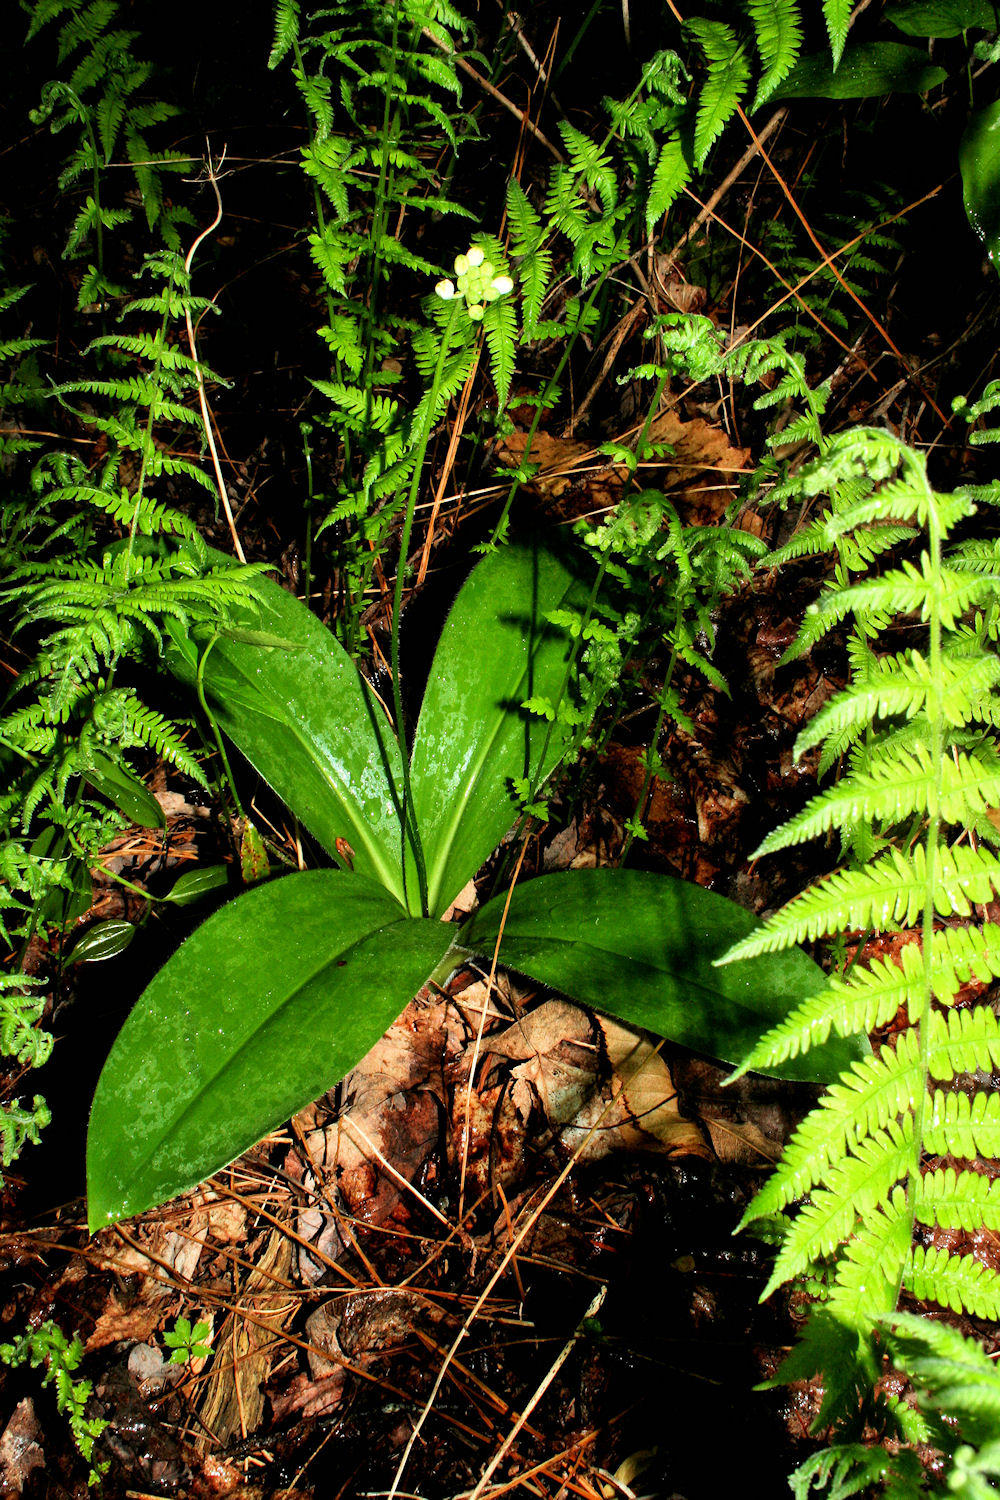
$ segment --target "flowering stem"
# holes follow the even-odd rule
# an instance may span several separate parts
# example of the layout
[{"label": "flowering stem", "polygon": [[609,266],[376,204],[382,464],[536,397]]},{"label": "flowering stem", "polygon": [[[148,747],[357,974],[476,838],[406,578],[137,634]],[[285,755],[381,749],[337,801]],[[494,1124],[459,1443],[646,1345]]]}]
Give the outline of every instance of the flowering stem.
[{"label": "flowering stem", "polygon": [[403,525],[395,580],[391,627],[391,667],[395,726],[401,754],[403,786],[403,805],[402,812],[404,893],[410,906],[409,893],[406,889],[406,841],[408,836],[413,851],[417,874],[420,914],[427,915],[427,882],[425,861],[418,827],[412,803],[408,746],[402,699],[399,647],[399,632],[405,576],[416,501],[427,447],[437,408],[437,398],[460,300],[456,299],[451,305],[449,319],[442,332],[434,373],[412,452],[412,472]]}]

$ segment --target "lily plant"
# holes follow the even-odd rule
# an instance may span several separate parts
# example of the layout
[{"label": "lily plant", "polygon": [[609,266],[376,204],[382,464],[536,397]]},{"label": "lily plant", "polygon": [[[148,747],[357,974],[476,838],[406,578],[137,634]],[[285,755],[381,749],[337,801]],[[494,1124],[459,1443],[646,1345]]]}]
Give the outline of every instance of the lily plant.
[{"label": "lily plant", "polygon": [[[474,958],[494,958],[534,982],[727,1062],[740,1064],[764,1029],[823,986],[825,977],[797,948],[717,969],[712,962],[755,926],[755,916],[721,896],[675,878],[628,869],[590,869],[545,875],[500,891],[463,923],[441,919],[520,816],[511,788],[542,788],[571,747],[572,731],[557,714],[548,721],[524,706],[572,694],[579,644],[570,625],[587,591],[554,553],[531,543],[485,555],[461,586],[438,643],[410,748],[346,650],[306,606],[273,582],[259,580],[259,615],[205,641],[176,627],[168,663],[210,706],[223,732],[282,798],[333,866],[280,875],[229,900],[186,939],[142,994],[111,1049],[94,1098],[88,1141],[88,1198],[91,1229],[141,1212],[199,1184],[333,1085],[363,1057],[416,993]],[[776,1072],[827,1081],[852,1059],[855,1043],[834,1040],[825,1048],[782,1064]]]}]

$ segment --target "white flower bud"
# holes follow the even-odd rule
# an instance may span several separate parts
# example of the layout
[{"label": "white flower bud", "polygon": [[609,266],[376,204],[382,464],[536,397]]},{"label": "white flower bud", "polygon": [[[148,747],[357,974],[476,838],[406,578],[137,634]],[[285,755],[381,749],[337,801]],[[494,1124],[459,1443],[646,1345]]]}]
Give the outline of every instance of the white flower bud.
[{"label": "white flower bud", "polygon": [[451,280],[441,280],[436,283],[434,290],[436,294],[443,300],[448,301],[455,297],[455,286]]},{"label": "white flower bud", "polygon": [[469,249],[466,258],[468,266],[475,268],[482,265],[485,259],[484,252],[478,247],[474,246]]},{"label": "white flower bud", "polygon": [[466,255],[462,254],[455,257],[454,266],[455,272],[460,276],[464,275],[469,269],[470,262]]},{"label": "white flower bud", "polygon": [[505,295],[509,293],[513,290],[513,279],[504,273],[493,278],[491,285],[493,291],[498,295]]},{"label": "white flower bud", "polygon": [[482,305],[477,303],[471,303],[467,309],[470,320],[477,322],[482,320],[484,313],[484,309]]}]

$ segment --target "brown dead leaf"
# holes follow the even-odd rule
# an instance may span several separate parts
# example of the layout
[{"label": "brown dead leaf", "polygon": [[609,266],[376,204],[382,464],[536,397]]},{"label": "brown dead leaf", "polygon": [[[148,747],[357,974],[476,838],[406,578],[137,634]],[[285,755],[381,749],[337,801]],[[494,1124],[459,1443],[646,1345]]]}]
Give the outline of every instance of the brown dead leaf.
[{"label": "brown dead leaf", "polygon": [[624,1097],[635,1123],[643,1132],[671,1150],[695,1151],[699,1154],[706,1154],[702,1137],[696,1126],[679,1114],[677,1095],[667,1065],[657,1049],[644,1035],[608,1017],[598,1017],[608,1056],[617,1080],[621,1081]]},{"label": "brown dead leaf", "polygon": [[[545,432],[535,431],[527,456],[529,464],[541,466],[526,488],[548,500],[560,498],[572,486],[587,483],[594,505],[613,504],[618,497],[627,472],[624,466],[611,467],[592,445],[572,440],[554,437]],[[516,466],[525,460],[528,433],[515,431],[502,440],[500,454],[504,462]],[[596,489],[606,493],[603,503],[598,497]]]},{"label": "brown dead leaf", "polygon": [[[652,469],[642,469],[643,481],[669,492],[685,523],[709,525],[717,522],[733,499],[732,479],[749,464],[750,449],[733,447],[723,429],[699,417],[686,422],[671,408],[655,418],[648,433],[652,441],[670,445],[671,452]],[[626,466],[611,464],[590,445],[536,431],[532,439],[527,461],[541,466],[527,487],[547,500],[559,499],[572,487],[585,489],[587,509],[595,511],[612,507],[620,500],[627,478]],[[528,434],[516,431],[503,440],[499,453],[505,462],[516,466],[524,461]]]},{"label": "brown dead leaf", "polygon": [[271,1398],[272,1419],[278,1427],[293,1415],[304,1419],[325,1415],[337,1408],[343,1399],[348,1378],[347,1371],[338,1366],[331,1375],[315,1381],[301,1372],[295,1375],[284,1390],[274,1393]]},{"label": "brown dead leaf", "polygon": [[122,1275],[137,1274],[151,1278],[148,1293],[157,1296],[169,1296],[171,1288],[163,1267],[173,1271],[181,1285],[190,1284],[208,1240],[220,1244],[236,1243],[242,1236],[247,1210],[233,1200],[219,1198],[211,1189],[204,1188],[192,1196],[190,1212],[182,1220],[172,1208],[170,1225],[161,1220],[140,1223],[129,1236],[137,1243],[131,1244],[111,1230],[102,1231],[96,1243],[99,1266]]},{"label": "brown dead leaf", "polygon": [[145,1342],[158,1329],[163,1317],[163,1309],[159,1302],[136,1305],[125,1308],[115,1294],[110,1293],[103,1312],[99,1316],[85,1346],[88,1354],[109,1344],[126,1341]]},{"label": "brown dead leaf", "polygon": [[46,1463],[44,1451],[41,1445],[43,1434],[36,1417],[32,1400],[24,1397],[16,1406],[0,1438],[0,1494],[7,1496],[21,1495],[34,1469],[44,1468]]},{"label": "brown dead leaf", "polygon": [[685,523],[709,525],[719,520],[733,498],[732,479],[748,466],[750,449],[733,447],[724,431],[699,417],[685,423],[671,408],[655,418],[650,429],[651,441],[669,444],[673,450],[657,471],[657,483],[670,493]]},{"label": "brown dead leaf", "polygon": [[511,1094],[521,1116],[526,1121],[536,1103],[549,1125],[559,1128],[561,1139],[585,1159],[597,1159],[619,1149],[658,1146],[669,1150],[709,1154],[697,1126],[680,1115],[669,1071],[653,1044],[642,1034],[606,1017],[596,1018],[612,1073],[610,1080],[600,1080],[600,1060],[593,1041],[593,1024],[587,1011],[565,1000],[550,1000],[535,1008],[506,1030],[487,1039],[490,1052],[513,1059]]},{"label": "brown dead leaf", "polygon": [[540,1054],[551,1054],[561,1043],[570,1042],[593,1046],[593,1027],[588,1013],[579,1006],[565,1000],[553,999],[545,1002],[528,1012],[503,1031],[487,1038],[484,1044],[491,1052],[517,1060],[527,1059]]},{"label": "brown dead leaf", "polygon": [[750,1121],[731,1121],[702,1114],[702,1122],[709,1134],[713,1148],[720,1161],[742,1165],[775,1166],[781,1155],[781,1145],[766,1136],[758,1126]]},{"label": "brown dead leaf", "polygon": [[310,1347],[307,1352],[312,1376],[318,1380],[332,1374],[345,1363],[367,1368],[372,1356],[383,1350],[409,1341],[417,1323],[439,1323],[443,1313],[419,1293],[406,1288],[377,1287],[342,1294],[321,1305],[307,1319],[306,1332]]},{"label": "brown dead leaf", "polygon": [[[437,1098],[444,1094],[442,1070],[446,1058],[460,1051],[466,1032],[451,1002],[444,1000],[431,1003],[413,1001],[342,1085],[348,1103],[339,1119],[304,1134],[306,1161],[302,1185],[314,1194],[313,1202],[298,1214],[297,1233],[314,1244],[327,1260],[336,1260],[346,1245],[334,1208],[369,1223],[382,1223],[394,1212],[406,1191],[400,1180],[413,1181],[436,1146],[439,1127]],[[311,1282],[318,1280],[326,1266],[303,1250],[299,1254],[300,1272]],[[380,1157],[392,1166],[387,1172]]]}]

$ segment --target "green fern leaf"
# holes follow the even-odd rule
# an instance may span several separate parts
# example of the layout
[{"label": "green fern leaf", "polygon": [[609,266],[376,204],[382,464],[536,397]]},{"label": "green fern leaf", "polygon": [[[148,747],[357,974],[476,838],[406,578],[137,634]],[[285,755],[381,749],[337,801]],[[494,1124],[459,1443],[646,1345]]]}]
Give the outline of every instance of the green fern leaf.
[{"label": "green fern leaf", "polygon": [[983,1173],[966,1170],[958,1172],[951,1166],[926,1172],[920,1177],[915,1197],[916,1216],[919,1221],[947,1229],[961,1228],[971,1233],[985,1229],[993,1231],[1000,1229],[1000,1181],[993,1181]]},{"label": "green fern leaf", "polygon": [[982,600],[988,601],[1000,587],[1000,574],[993,572],[978,576],[944,568],[935,570],[925,552],[918,567],[908,562],[878,579],[862,582],[845,589],[831,591],[822,601],[807,612],[802,629],[793,649],[796,656],[801,655],[851,613],[862,619],[869,616],[889,617],[894,613],[919,615],[924,620],[931,605],[938,611],[943,628],[952,629],[964,614]]},{"label": "green fern leaf", "polygon": [[971,1098],[967,1095],[934,1091],[930,1097],[930,1106],[924,1132],[924,1146],[929,1153],[940,1155],[949,1154],[958,1158],[1000,1158],[1000,1094],[979,1092]]},{"label": "green fern leaf", "polygon": [[887,1201],[894,1184],[906,1174],[912,1158],[912,1124],[911,1120],[901,1125],[895,1121],[857,1142],[854,1154],[842,1157],[829,1167],[825,1175],[827,1186],[814,1192],[790,1226],[761,1299],[766,1299],[777,1287],[798,1276],[817,1260],[830,1255],[855,1231],[858,1216],[872,1214],[878,1205]]},{"label": "green fern leaf", "polygon": [[[878,720],[904,714],[912,718],[924,708],[931,683],[930,671],[925,658],[917,650],[876,660],[863,683],[853,684],[829,700],[798,736],[795,746],[796,758],[823,740],[848,728],[862,730]],[[975,719],[981,711],[984,699],[1000,680],[1000,657],[993,653],[974,657],[960,656],[947,651],[943,653],[938,687],[942,694],[942,711],[947,723],[958,728]]]},{"label": "green fern leaf", "polygon": [[787,904],[756,931],[729,950],[716,962],[725,963],[767,952],[773,952],[838,931],[871,928],[881,932],[894,925],[913,925],[920,915],[926,891],[925,853],[921,845],[908,857],[895,848],[888,849],[864,871],[836,871]]},{"label": "green fern leaf", "polygon": [[847,1245],[838,1263],[834,1284],[828,1295],[826,1306],[838,1319],[863,1331],[880,1317],[893,1310],[907,1262],[911,1233],[910,1216],[904,1191],[897,1186],[879,1211],[867,1218]]},{"label": "green fern leaf", "polygon": [[750,69],[745,46],[730,26],[722,22],[705,18],[695,18],[685,22],[686,29],[696,37],[703,51],[708,67],[708,74],[699,98],[694,131],[694,154],[696,167],[700,170],[704,166],[708,153],[729,119],[736,111],[749,84]]},{"label": "green fern leaf", "polygon": [[851,0],[823,0],[823,13],[830,42],[833,61],[835,69],[839,65],[846,42],[850,21],[852,7]]},{"label": "green fern leaf", "polygon": [[670,208],[690,179],[690,167],[679,136],[670,136],[660,145],[655,167],[653,171],[645,211],[646,224],[650,230]]},{"label": "green fern leaf", "polygon": [[928,1065],[930,1076],[937,1080],[948,1082],[958,1073],[975,1072],[978,1068],[988,1073],[1000,1068],[1000,1019],[987,1007],[980,1006],[972,1010],[951,1010],[945,1016],[936,1011],[931,1014]]},{"label": "green fern leaf", "polygon": [[946,823],[967,823],[975,814],[1000,804],[1000,758],[984,749],[974,756],[957,750],[939,766],[934,766],[929,749],[918,745],[911,750],[882,748],[872,772],[846,775],[835,786],[815,796],[802,812],[770,834],[752,855],[755,859],[824,834],[832,828],[861,821],[892,824],[926,811],[929,797],[939,794],[941,815]]},{"label": "green fern leaf", "polygon": [[901,963],[880,958],[873,959],[869,968],[855,964],[847,977],[833,976],[823,991],[801,1003],[780,1023],[763,1036],[732,1077],[739,1077],[746,1071],[770,1068],[825,1042],[833,1032],[843,1036],[871,1032],[892,1020],[902,1006],[919,993],[924,974],[923,958],[917,946],[910,944],[901,949]]},{"label": "green fern leaf", "polygon": [[922,1066],[915,1032],[901,1033],[896,1051],[885,1045],[878,1056],[856,1063],[827,1092],[794,1133],[776,1170],[753,1199],[738,1227],[764,1216],[778,1212],[823,1182],[833,1162],[855,1148],[865,1135],[888,1126],[897,1115],[912,1113],[922,1088]]},{"label": "green fern leaf", "polygon": [[502,413],[509,399],[514,366],[517,335],[517,323],[514,305],[509,298],[503,297],[485,306],[482,322],[490,357],[490,366],[497,392],[498,408]]},{"label": "green fern leaf", "polygon": [[764,69],[753,106],[755,110],[762,106],[788,74],[796,61],[801,47],[802,23],[797,0],[748,0],[747,8],[753,24],[756,42]]},{"label": "green fern leaf", "polygon": [[[869,928],[883,932],[896,925],[913,926],[921,914],[927,891],[926,858],[923,846],[917,846],[909,857],[891,847],[863,871],[836,871],[796,898],[715,962],[728,963],[737,959],[775,951],[837,931]],[[937,851],[934,902],[936,912],[943,916],[969,916],[972,902],[986,905],[1000,889],[1000,859],[982,847],[955,846]]]},{"label": "green fern leaf", "polygon": [[975,980],[985,984],[1000,977],[1000,927],[993,923],[986,923],[981,926],[943,927],[935,935],[932,981],[935,993],[939,999],[949,1003],[961,986]]},{"label": "green fern leaf", "polygon": [[915,1246],[904,1276],[904,1285],[917,1299],[933,1301],[957,1313],[966,1313],[995,1322],[1000,1318],[1000,1275],[971,1255],[956,1255],[939,1246]]}]

